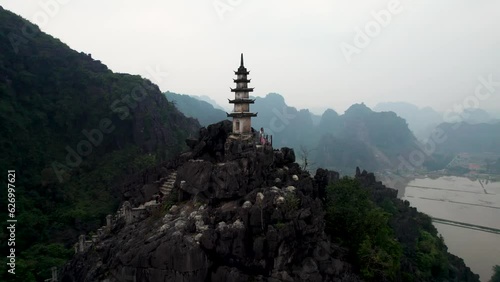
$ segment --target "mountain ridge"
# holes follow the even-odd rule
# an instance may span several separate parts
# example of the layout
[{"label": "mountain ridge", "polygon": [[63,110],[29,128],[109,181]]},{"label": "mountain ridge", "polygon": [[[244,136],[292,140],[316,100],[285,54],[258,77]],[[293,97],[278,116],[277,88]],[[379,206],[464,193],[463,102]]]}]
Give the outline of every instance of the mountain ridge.
[{"label": "mountain ridge", "polygon": [[[76,239],[79,233],[93,229],[100,224],[102,216],[115,209],[119,202],[121,191],[114,189],[114,183],[122,181],[128,175],[156,164],[172,157],[186,147],[183,140],[198,131],[199,125],[194,119],[187,118],[170,103],[152,82],[135,75],[113,73],[105,65],[86,54],[72,50],[64,43],[44,33],[36,26],[16,15],[0,7],[0,116],[2,120],[0,127],[1,139],[0,144],[4,150],[0,160],[0,169],[16,171],[16,219],[23,224],[16,234],[17,265],[19,274],[15,278],[25,281],[41,280],[50,274],[50,265],[59,266],[67,259],[69,242]],[[6,265],[2,265],[2,279],[8,281]],[[6,203],[7,193],[2,193],[0,197],[1,203]],[[7,238],[6,228],[2,228],[0,238]],[[5,244],[0,250],[7,252]],[[25,30],[31,31],[28,38]]]},{"label": "mountain ridge", "polygon": [[[131,279],[138,281],[379,281],[428,281],[441,278],[450,281],[478,281],[478,276],[472,273],[459,258],[448,253],[431,222],[430,218],[396,198],[397,191],[386,187],[376,180],[373,174],[357,169],[354,178],[340,178],[338,173],[318,168],[314,176],[303,170],[295,161],[294,151],[288,147],[275,150],[268,145],[258,147],[246,141],[228,138],[232,130],[231,121],[224,121],[201,129],[197,140],[190,140],[192,150],[181,155],[173,162],[168,164],[154,183],[157,189],[172,178],[172,192],[144,217],[134,217],[127,201],[114,220],[91,240],[80,244],[79,250],[62,271],[62,282],[111,280],[120,281]],[[374,236],[372,241],[364,236]],[[434,252],[428,252],[426,248],[432,248]],[[361,247],[367,244],[374,247]]]}]

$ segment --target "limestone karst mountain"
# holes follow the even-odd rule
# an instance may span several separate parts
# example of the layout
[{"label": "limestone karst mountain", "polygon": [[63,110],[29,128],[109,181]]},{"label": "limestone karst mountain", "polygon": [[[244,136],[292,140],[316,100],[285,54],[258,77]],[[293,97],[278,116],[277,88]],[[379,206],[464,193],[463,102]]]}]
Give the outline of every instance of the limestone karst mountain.
[{"label": "limestone karst mountain", "polygon": [[[299,160],[303,159],[303,151],[308,152],[309,162],[317,166],[332,168],[345,171],[352,171],[357,166],[362,166],[371,170],[380,170],[397,167],[399,155],[406,155],[417,148],[418,142],[409,129],[405,121],[392,112],[374,112],[363,104],[356,104],[350,107],[344,114],[340,115],[331,109],[326,110],[321,117],[317,117],[306,109],[297,109],[286,104],[284,97],[276,93],[270,93],[264,97],[256,97],[253,111],[258,112],[258,116],[253,119],[254,128],[263,128],[275,137],[275,146],[285,146],[293,148],[298,152]],[[202,123],[215,122],[223,119],[222,112],[211,107],[200,107],[200,101],[190,97],[178,97],[171,94],[173,100],[178,100],[179,108],[184,114],[198,118]]]},{"label": "limestone karst mountain", "polygon": [[[390,228],[391,232],[382,234],[398,252],[391,271],[383,264],[370,264],[354,251],[356,247],[338,240],[341,233],[331,233],[335,228],[328,223],[348,224],[342,233],[356,230],[350,221],[335,215],[342,210],[331,210],[329,194],[335,185],[345,183],[336,172],[319,169],[313,177],[295,162],[295,152],[287,147],[275,151],[270,145],[258,146],[238,140],[226,142],[233,125],[228,120],[201,129],[199,138],[187,140],[192,150],[139,176],[123,189],[125,202],[115,216],[108,216],[108,222],[91,237],[83,236],[75,248],[76,252],[73,258],[63,269],[61,275],[63,282],[85,281],[349,281],[429,281],[430,277],[451,281],[478,281],[477,277],[464,265],[462,260],[448,253],[429,218],[395,197],[397,192],[376,181],[373,174],[357,170],[354,182],[359,184],[361,188],[345,186],[347,193],[337,195],[358,203],[359,207],[349,205],[351,220],[358,220],[355,211],[364,206],[366,212],[378,214],[390,221],[374,229]],[[171,189],[159,204],[156,200],[145,203],[137,200],[139,195],[151,196],[165,188]],[[382,254],[377,252],[365,255],[374,259]],[[372,204],[384,206],[387,213]]]},{"label": "limestone karst mountain", "polygon": [[207,126],[211,124],[216,123],[222,120],[227,119],[226,112],[218,108],[206,101],[200,100],[201,98],[183,94],[178,94],[171,92],[166,92],[164,93],[169,101],[173,102],[178,109],[186,116],[196,118],[202,126]]},{"label": "limestone karst mountain", "polygon": [[409,127],[415,136],[420,140],[427,140],[435,128],[444,122],[448,122],[457,123],[464,122],[468,124],[476,124],[487,123],[492,124],[498,122],[491,114],[480,108],[466,108],[460,113],[454,111],[457,109],[447,109],[452,111],[439,112],[430,107],[426,107],[420,108],[412,104],[404,102],[384,102],[376,105],[373,110],[378,112],[389,111],[393,112],[407,121]]},{"label": "limestone karst mountain", "polygon": [[439,125],[439,129],[442,130],[443,134],[447,138],[442,143],[437,145],[436,151],[439,152],[453,154],[457,154],[462,152],[471,153],[480,153],[489,152],[493,154],[500,154],[500,122],[489,124],[485,123],[475,124],[470,124],[464,122],[455,124],[445,123]]},{"label": "limestone karst mountain", "polygon": [[[185,147],[184,139],[199,130],[199,124],[193,119],[187,118],[168,102],[157,86],[148,80],[136,75],[114,73],[103,64],[87,54],[76,52],[57,39],[44,33],[36,26],[16,15],[0,7],[0,145],[2,149],[0,164],[1,171],[16,170],[17,220],[23,224],[16,234],[17,281],[42,281],[50,275],[50,266],[57,266],[65,262],[68,257],[68,243],[76,238],[79,233],[95,229],[104,215],[115,209],[119,202],[120,191],[113,189],[116,185],[139,170],[152,166],[175,155]],[[2,263],[0,280],[9,281],[9,276]],[[0,193],[1,205],[7,207],[7,193]],[[7,239],[6,228],[2,228],[0,235],[2,242]],[[5,254],[9,246],[2,244],[0,250]],[[6,216],[7,209],[2,209],[1,214]]]},{"label": "limestone karst mountain", "polygon": [[[344,183],[335,172],[318,169],[314,177],[299,168],[293,149],[274,150],[268,146],[261,147],[236,142],[226,146],[230,123],[224,122],[200,130],[198,138],[192,139],[200,127],[197,122],[181,114],[173,104],[168,102],[154,83],[138,76],[114,73],[90,55],[76,52],[23,19],[0,7],[0,113],[3,121],[0,126],[1,144],[6,153],[0,157],[0,167],[5,171],[15,166],[19,177],[17,184],[18,219],[22,226],[16,234],[17,281],[45,281],[52,273],[64,281],[355,281],[361,280],[428,281],[432,278],[453,281],[478,281],[461,260],[447,253],[429,218],[395,198],[395,192],[375,181],[373,174],[357,171],[355,186],[344,186],[357,193],[336,193],[349,203],[365,203],[344,206],[327,193]],[[297,116],[305,119],[296,125],[307,126],[311,124],[306,111],[298,111]],[[346,228],[335,234],[330,222],[342,223]],[[344,218],[354,219],[363,227],[355,229]],[[11,279],[1,264],[2,282]],[[290,132],[296,141],[305,132]],[[361,239],[350,244],[345,243],[349,237]],[[369,221],[362,219],[369,214],[377,215]],[[105,216],[120,206],[116,215]],[[55,266],[63,266],[59,272],[50,270]],[[2,227],[2,242],[8,237]],[[189,147],[190,151],[181,155],[176,154]],[[1,252],[7,253],[5,244]]]},{"label": "limestone karst mountain", "polygon": [[403,102],[386,102],[384,103],[380,103],[375,106],[372,110],[379,112],[388,112],[390,111],[395,113],[406,120],[410,129],[416,137],[422,140],[427,138],[434,127],[443,122],[443,115],[439,113],[430,107],[420,108],[412,104]]}]

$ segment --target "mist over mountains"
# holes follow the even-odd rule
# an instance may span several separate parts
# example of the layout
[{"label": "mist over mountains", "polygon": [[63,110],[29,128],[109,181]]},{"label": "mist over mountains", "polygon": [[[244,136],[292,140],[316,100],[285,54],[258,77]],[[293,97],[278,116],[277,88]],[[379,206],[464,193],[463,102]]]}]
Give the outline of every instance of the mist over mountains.
[{"label": "mist over mountains", "polygon": [[378,112],[387,111],[391,111],[395,113],[406,120],[410,129],[419,140],[426,140],[435,128],[442,123],[449,122],[458,123],[462,122],[470,124],[491,123],[500,122],[499,118],[494,116],[482,109],[478,108],[467,108],[457,114],[450,109],[444,113],[438,112],[430,107],[420,108],[412,104],[404,102],[384,102],[376,105],[373,110]]},{"label": "mist over mountains", "polygon": [[226,116],[226,112],[214,105],[214,101],[208,99],[204,100],[199,96],[194,96],[172,93],[174,92],[165,92],[164,94],[169,101],[173,102],[176,107],[181,112],[188,117],[196,118],[201,126],[207,126],[211,124],[215,123],[227,118]]},{"label": "mist over mountains", "polygon": [[[429,165],[429,169],[441,168],[457,154],[465,152],[475,153],[480,152],[498,152],[498,135],[500,123],[482,109],[469,109],[461,115],[463,122],[450,124],[443,121],[443,115],[429,107],[421,109],[414,105],[402,102],[392,103],[381,103],[372,110],[363,104],[354,104],[342,115],[331,109],[327,109],[320,117],[307,110],[288,106],[283,95],[271,93],[263,97],[255,97],[256,101],[251,110],[259,113],[253,120],[253,127],[257,129],[264,128],[266,133],[272,134],[275,145],[294,147],[300,158],[308,157],[308,165],[330,168],[348,173],[360,165],[371,170],[397,169],[400,163],[399,156],[408,159],[410,152],[419,151],[427,143],[430,136],[437,130],[443,131],[447,138],[443,143],[437,144],[431,153],[426,158],[424,165]],[[226,118],[224,111],[215,109],[204,102],[201,109],[196,97],[181,96],[171,93],[166,93],[174,100],[179,100],[179,109],[187,115],[198,119],[202,125],[217,122]]]},{"label": "mist over mountains", "polygon": [[[258,113],[257,117],[252,120],[252,124],[255,129],[263,128],[265,132],[273,136],[273,145],[293,147],[297,151],[300,159],[308,158],[309,165],[318,166],[351,172],[357,166],[362,165],[368,169],[377,169],[390,168],[396,165],[398,156],[407,154],[416,148],[416,139],[408,128],[404,120],[391,112],[378,113],[371,110],[364,104],[356,104],[350,107],[344,114],[340,115],[330,108],[318,117],[306,109],[299,110],[286,104],[284,97],[276,93],[271,93],[263,97],[255,97],[255,103],[251,110]],[[222,111],[214,109],[203,103],[205,112],[199,110],[199,102],[190,97],[182,96],[182,102],[178,102],[181,110],[187,115],[197,118],[204,123],[212,123],[224,119]],[[179,95],[166,94],[179,101]]]},{"label": "mist over mountains", "polygon": [[[319,116],[287,105],[283,96],[275,93],[257,98],[251,110],[259,113],[252,126],[273,136],[274,145],[256,146],[254,142],[230,139],[232,125],[225,112],[208,97],[196,97],[161,91],[154,81],[135,75],[114,72],[89,54],[75,51],[29,22],[0,7],[0,144],[4,150],[0,160],[2,171],[16,169],[16,219],[22,227],[17,229],[15,245],[17,276],[9,276],[5,262],[0,267],[0,281],[47,281],[52,266],[62,267],[62,281],[322,281],[428,281],[432,279],[455,281],[478,281],[478,277],[457,257],[449,253],[428,215],[420,213],[407,202],[397,199],[397,191],[385,186],[366,170],[390,169],[420,147],[405,119],[392,112],[375,112],[362,103],[353,105],[341,115],[330,109]],[[450,139],[437,150],[445,154],[481,148],[498,152],[498,124],[460,125],[442,124]],[[0,237],[4,243],[10,238],[4,221]],[[12,253],[10,246],[3,244],[0,249],[5,254]],[[338,172],[326,169],[334,169],[354,177],[341,178]],[[0,200],[7,204],[7,193],[1,193]],[[490,166],[498,170],[500,160]],[[479,141],[469,136],[482,136]]]}]

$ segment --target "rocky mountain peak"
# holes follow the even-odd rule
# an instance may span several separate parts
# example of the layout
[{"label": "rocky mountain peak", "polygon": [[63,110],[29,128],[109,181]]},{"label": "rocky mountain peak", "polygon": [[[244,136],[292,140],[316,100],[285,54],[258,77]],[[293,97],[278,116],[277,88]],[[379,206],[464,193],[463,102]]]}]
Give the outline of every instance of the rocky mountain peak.
[{"label": "rocky mountain peak", "polygon": [[107,229],[76,253],[74,258],[63,271],[63,281],[139,281],[328,281],[338,277],[357,277],[352,273],[350,265],[342,260],[345,250],[330,242],[324,232],[324,212],[321,199],[328,184],[339,179],[337,174],[320,169],[314,178],[296,164],[294,150],[287,148],[275,150],[270,146],[256,146],[251,143],[238,141],[226,142],[231,129],[230,122],[224,121],[200,130],[199,139],[186,140],[192,151],[181,155],[169,164],[164,164],[165,174],[156,183],[160,190],[163,182],[172,184],[169,192],[167,187],[162,203],[150,209],[144,209],[142,216],[133,217],[136,207],[123,207]]},{"label": "rocky mountain peak", "polygon": [[[392,226],[395,237],[389,243],[404,242],[408,257],[401,257],[399,272],[395,274],[393,281],[403,281],[400,273],[421,277],[413,281],[428,281],[425,275],[414,271],[413,253],[421,250],[418,244],[424,230],[437,234],[429,218],[396,197],[398,191],[385,187],[372,173],[356,168],[355,180],[340,179],[337,172],[318,169],[313,177],[296,163],[293,148],[273,149],[270,145],[260,146],[249,140],[240,140],[231,136],[231,122],[224,121],[201,129],[198,138],[186,140],[191,150],[173,160],[141,174],[133,182],[123,186],[125,201],[115,216],[108,215],[105,226],[97,231],[90,240],[83,234],[75,247],[75,256],[62,271],[62,282],[85,281],[329,281],[361,281],[359,267],[351,249],[333,236],[331,223],[344,224],[347,217],[355,218],[357,209],[361,212],[367,208],[383,217],[389,216],[372,203],[386,203],[394,215],[388,223]],[[458,258],[444,251],[450,263],[448,278],[466,277],[464,281],[478,281],[476,275]],[[332,221],[331,201],[342,199],[354,202],[348,208],[351,212]],[[354,181],[362,188],[350,187],[332,200],[332,188],[348,181]],[[370,202],[360,188],[369,193]],[[152,199],[143,204],[137,199]],[[333,207],[342,206],[338,201]]]}]

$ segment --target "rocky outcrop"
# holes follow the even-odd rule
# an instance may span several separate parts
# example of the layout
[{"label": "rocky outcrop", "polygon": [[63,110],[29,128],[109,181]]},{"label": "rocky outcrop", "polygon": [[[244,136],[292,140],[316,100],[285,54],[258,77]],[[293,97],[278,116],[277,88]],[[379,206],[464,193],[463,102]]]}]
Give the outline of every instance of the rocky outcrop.
[{"label": "rocky outcrop", "polygon": [[184,155],[187,159],[201,159],[209,161],[223,161],[225,153],[225,143],[229,135],[232,130],[232,124],[229,120],[225,120],[218,123],[210,125],[208,127],[200,129],[198,139],[189,139],[185,141],[190,148],[192,150]]},{"label": "rocky outcrop", "polygon": [[372,198],[375,202],[380,203],[387,199],[396,199],[398,191],[397,190],[386,187],[381,181],[377,181],[374,173],[369,173],[364,169],[361,173],[359,167],[356,168],[355,178],[361,183],[362,187],[364,187],[369,191],[372,196]]},{"label": "rocky outcrop", "polygon": [[[62,282],[87,281],[212,281],[361,281],[356,268],[347,261],[354,261],[348,250],[333,242],[325,233],[325,210],[323,206],[327,186],[340,180],[338,173],[319,168],[313,177],[296,164],[294,151],[286,147],[276,151],[270,146],[256,146],[249,140],[228,139],[231,126],[225,121],[201,130],[199,138],[186,141],[192,150],[152,171],[152,175],[143,175],[142,180],[126,186],[124,198],[132,202],[132,195],[137,195],[138,199],[146,199],[141,195],[158,190],[164,196],[160,203],[150,204],[147,210],[139,216],[118,216],[89,241],[85,241],[80,249],[62,271]],[[416,242],[418,236],[419,220],[424,219],[414,208],[396,198],[397,191],[386,187],[375,179],[374,175],[358,168],[355,177],[370,193],[374,202],[379,203],[393,198],[402,215],[391,220],[398,241]],[[453,271],[457,277],[473,277],[465,281],[474,281],[473,274],[463,263],[458,262]],[[411,263],[403,261],[402,268],[406,268],[413,267]],[[132,209],[127,203],[126,211]],[[451,261],[457,257],[449,255]]]},{"label": "rocky outcrop", "polygon": [[[187,141],[192,151],[181,156],[176,163],[178,168],[159,169],[149,184],[131,185],[127,187],[140,187],[141,195],[147,190],[160,189],[162,179],[168,179],[169,171],[173,169],[177,172],[175,182],[170,179],[172,193],[179,196],[175,199],[164,199],[165,203],[177,202],[174,206],[159,206],[148,218],[138,221],[114,221],[112,227],[84,252],[78,252],[63,270],[63,281],[357,281],[351,265],[345,262],[346,250],[330,242],[324,232],[324,211],[320,197],[328,184],[338,179],[338,175],[321,169],[313,178],[295,163],[295,155],[292,149],[273,150],[271,146],[257,146],[236,140],[225,142],[231,127],[225,121],[201,130],[199,139]],[[133,195],[129,188],[127,195]]]}]

